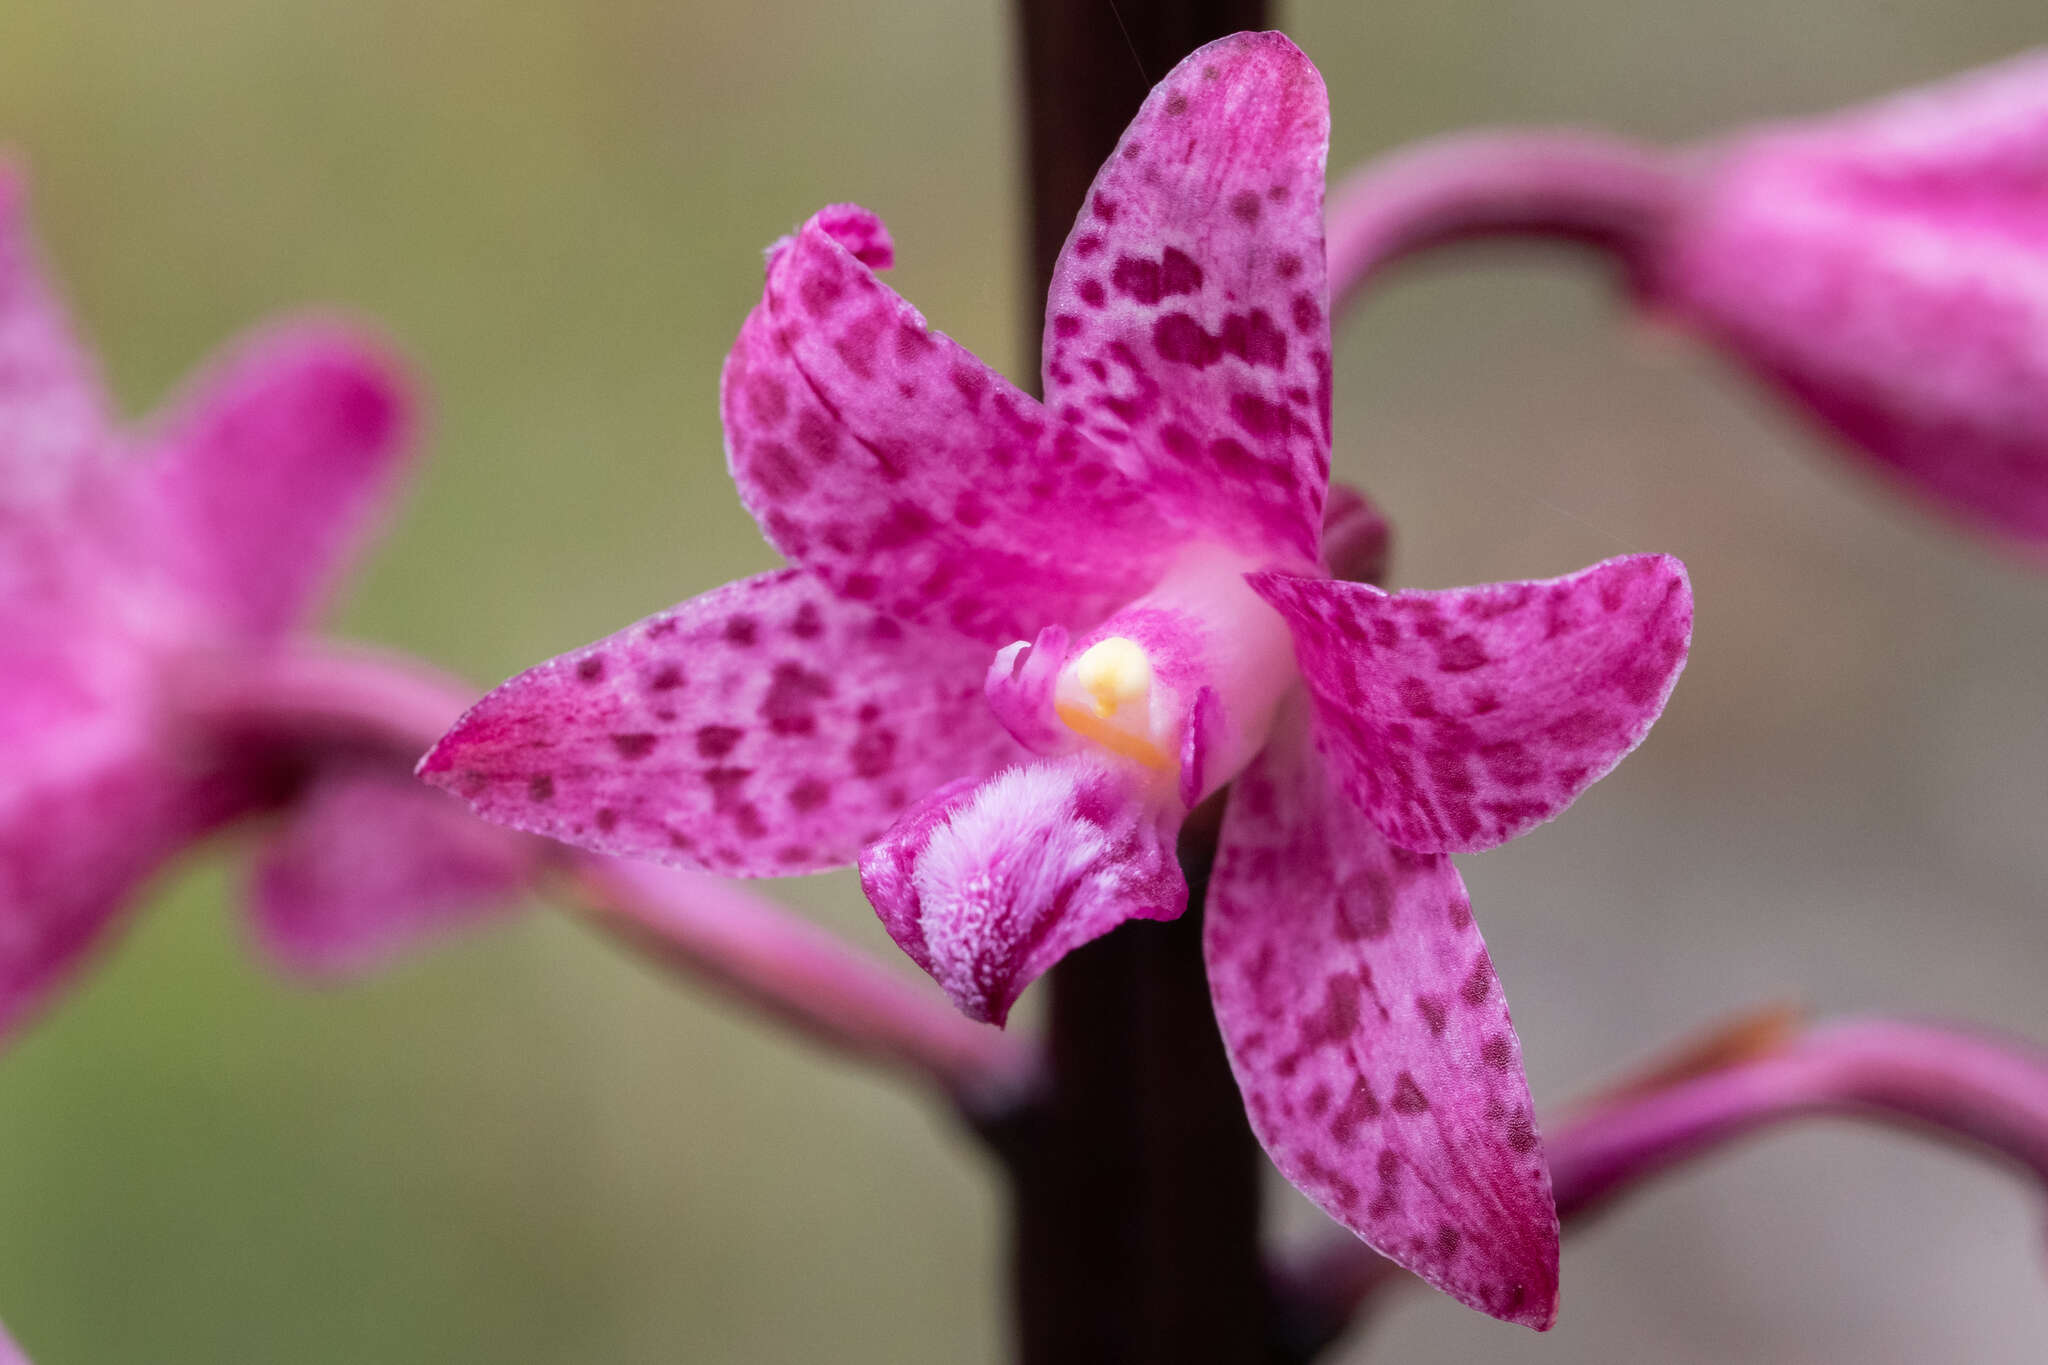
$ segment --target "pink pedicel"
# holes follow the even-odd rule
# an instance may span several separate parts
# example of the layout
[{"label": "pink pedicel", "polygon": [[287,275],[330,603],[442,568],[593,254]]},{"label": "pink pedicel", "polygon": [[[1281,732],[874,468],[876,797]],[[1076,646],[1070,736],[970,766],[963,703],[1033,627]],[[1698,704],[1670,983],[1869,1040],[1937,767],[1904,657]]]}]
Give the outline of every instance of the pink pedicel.
[{"label": "pink pedicel", "polygon": [[895,248],[872,214],[835,205],[771,249],[762,301],[745,321],[722,380],[726,448],[742,499],[792,568],[715,591],[513,679],[477,704],[420,767],[491,819],[596,848],[733,874],[772,875],[859,860],[864,886],[891,935],[969,1016],[1000,1022],[1021,991],[1067,952],[1133,918],[1172,918],[1188,898],[1173,848],[1190,806],[1230,784],[1205,941],[1224,1039],[1259,1136],[1284,1173],[1342,1223],[1434,1284],[1493,1315],[1543,1328],[1555,1317],[1557,1226],[1513,1028],[1446,849],[1488,847],[1555,815],[1644,736],[1684,663],[1692,606],[1682,569],[1663,556],[1630,556],[1558,581],[1391,595],[1329,576],[1376,576],[1384,560],[1385,523],[1356,495],[1329,499],[1330,371],[1321,189],[1329,122],[1321,76],[1283,35],[1242,33],[1196,51],[1156,88],[1098,178],[1058,264],[1045,327],[1045,402],[1033,400],[930,325],[876,276]]},{"label": "pink pedicel", "polygon": [[[382,348],[342,326],[311,322],[270,329],[236,347],[145,431],[123,431],[35,258],[17,180],[0,169],[0,735],[9,759],[0,778],[0,1033],[17,1028],[106,936],[145,879],[192,841],[238,816],[272,806],[301,773],[296,755],[233,743],[178,714],[189,689],[281,650],[373,527],[407,461],[412,420],[404,383]],[[481,864],[465,853],[458,868],[434,868],[434,848],[413,851],[422,899],[409,901],[395,882],[382,906],[328,904],[329,896],[360,894],[330,870],[319,831],[288,826],[262,880],[262,938],[287,966],[318,971],[380,958],[400,938],[473,913]],[[420,800],[395,777],[351,791],[346,809],[376,819],[379,801],[401,807],[384,824],[404,828]]]}]

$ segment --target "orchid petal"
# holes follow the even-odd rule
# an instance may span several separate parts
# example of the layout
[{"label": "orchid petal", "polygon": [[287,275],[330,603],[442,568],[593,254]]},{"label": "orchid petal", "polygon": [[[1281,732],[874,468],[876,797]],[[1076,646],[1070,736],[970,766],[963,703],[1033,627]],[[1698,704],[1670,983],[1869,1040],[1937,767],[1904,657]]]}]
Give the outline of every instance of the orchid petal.
[{"label": "orchid petal", "polygon": [[0,516],[19,511],[33,516],[38,508],[61,502],[74,491],[79,475],[95,466],[103,455],[109,416],[95,365],[74,338],[62,308],[43,277],[26,221],[25,195],[16,177],[0,164]]},{"label": "orchid petal", "polygon": [[246,794],[225,782],[193,779],[139,750],[114,750],[94,760],[81,751],[58,777],[43,784],[12,777],[0,792],[0,1038],[8,1037],[29,1020],[62,983],[83,965],[133,902],[138,886],[188,843],[246,807]]},{"label": "orchid petal", "polygon": [[337,327],[303,325],[265,333],[244,343],[200,385],[161,438],[147,474],[146,502],[162,520],[168,569],[229,626],[246,635],[267,637],[300,622],[338,573],[391,492],[409,446],[410,404],[395,366],[376,346]]},{"label": "orchid petal", "polygon": [[1001,1024],[1023,989],[1068,953],[1132,918],[1173,919],[1185,910],[1188,891],[1174,853],[1180,810],[1162,811],[1128,767],[1080,754],[1012,767],[978,786],[965,781],[948,784],[911,811],[860,859],[863,885],[891,936],[971,1018]]},{"label": "orchid petal", "polygon": [[764,296],[744,326],[723,374],[722,401],[729,460],[743,500],[777,548],[848,595],[907,621],[948,628],[994,646],[1029,637],[1046,624],[1086,625],[1147,585],[1173,547],[1151,513],[1146,493],[1088,438],[1052,422],[1041,407],[943,334],[876,278],[867,261],[887,263],[886,236],[878,219],[850,205],[823,212],[771,253]]},{"label": "orchid petal", "polygon": [[1417,852],[1470,851],[1493,847],[1557,815],[1644,739],[1686,662],[1693,604],[1683,565],[1666,555],[1615,558],[1564,578],[1437,591],[1383,592],[1365,585],[1265,573],[1251,576],[1253,587],[1287,619],[1315,711],[1317,740],[1344,789],[1388,839]]},{"label": "orchid petal", "polygon": [[272,962],[286,971],[310,978],[340,978],[381,966],[416,943],[510,911],[538,871],[542,846],[523,835],[480,821],[448,796],[383,771],[325,773],[300,797],[283,827],[269,838],[259,853],[250,886],[253,926],[258,942]]},{"label": "orchid petal", "polygon": [[421,776],[464,797],[485,818],[605,853],[639,856],[732,875],[784,875],[846,865],[923,792],[950,779],[990,774],[1022,754],[982,701],[986,651],[950,635],[916,629],[832,593],[818,577],[786,569],[728,585],[517,676],[477,703],[421,763]]},{"label": "orchid petal", "polygon": [[1391,549],[1392,533],[1390,524],[1377,506],[1364,493],[1348,484],[1332,484],[1326,503],[1321,541],[1322,563],[1332,578],[1377,584],[1386,576]]},{"label": "orchid petal", "polygon": [[1322,207],[1329,109],[1322,79],[1308,59],[1280,33],[1245,33],[1219,40],[1192,53],[1154,89],[1097,179],[1054,273],[1044,328],[1047,406],[1139,466],[1154,498],[1183,524],[1212,532],[1238,549],[1314,562],[1329,471],[1331,391]]},{"label": "orchid petal", "polygon": [[1460,878],[1445,855],[1410,853],[1389,843],[1339,790],[1297,714],[1231,789],[1203,927],[1205,953],[1217,1017],[1254,1131],[1282,1173],[1327,1212],[1382,1253],[1473,1308],[1542,1330],[1555,1319],[1560,1229],[1516,1034]]}]

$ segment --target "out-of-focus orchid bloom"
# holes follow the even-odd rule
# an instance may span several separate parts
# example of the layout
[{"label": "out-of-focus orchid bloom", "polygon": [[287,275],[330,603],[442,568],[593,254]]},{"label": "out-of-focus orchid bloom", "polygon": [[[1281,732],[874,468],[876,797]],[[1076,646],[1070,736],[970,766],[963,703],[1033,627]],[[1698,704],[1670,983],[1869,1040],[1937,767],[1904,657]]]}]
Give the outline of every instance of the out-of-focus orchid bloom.
[{"label": "out-of-focus orchid bloom", "polygon": [[235,817],[299,797],[265,855],[253,898],[260,939],[284,966],[317,973],[364,965],[416,933],[496,906],[527,875],[531,852],[478,828],[456,803],[434,801],[403,780],[403,764],[386,760],[381,781],[352,765],[311,769],[297,753],[194,722],[184,703],[274,654],[313,609],[390,494],[408,451],[409,403],[395,368],[375,344],[324,322],[270,330],[239,346],[146,433],[118,431],[95,374],[37,268],[15,179],[0,172],[0,754],[0,1033],[18,1025],[75,967],[133,899],[139,883],[189,842]]},{"label": "out-of-focus orchid bloom", "polygon": [[[764,298],[744,325],[722,381],[728,453],[744,502],[795,567],[726,586],[513,679],[480,703],[421,766],[492,819],[589,847],[745,875],[808,871],[854,861],[889,932],[970,1016],[1001,1021],[1021,990],[1066,953],[1129,919],[1177,917],[1188,899],[1174,844],[1188,810],[1232,781],[1204,930],[1217,1016],[1257,1134],[1284,1174],[1348,1227],[1467,1304],[1541,1328],[1555,1313],[1557,1222],[1514,1029],[1449,852],[1490,848],[1554,816],[1641,740],[1666,700],[1690,642],[1691,599],[1681,566],[1664,556],[1623,557],[1558,580],[1398,594],[1332,578],[1320,556],[1329,468],[1330,376],[1322,201],[1328,106],[1319,73],[1284,36],[1245,33],[1198,50],[1156,88],[1096,182],[1060,263],[1047,307],[1044,403],[1020,393],[878,281],[894,250],[879,220],[852,206],[827,209],[770,252]],[[1353,563],[1384,543],[1365,512],[1341,507],[1330,528]]]},{"label": "out-of-focus orchid bloom", "polygon": [[0,1327],[0,1365],[30,1365],[29,1359],[11,1339],[6,1332],[4,1327]]},{"label": "out-of-focus orchid bloom", "polygon": [[2030,546],[2048,545],[2048,208],[2041,167],[2048,158],[2048,53],[2038,54],[1833,117],[1754,128],[1700,147],[1667,153],[1591,133],[1504,130],[1451,136],[1397,152],[1350,175],[1334,197],[1330,217],[1331,288],[1340,305],[1391,262],[1445,242],[1500,236],[1562,237],[1592,245],[1618,258],[1639,301],[1662,319],[1711,339],[1811,413],[1898,484],[1978,527]]},{"label": "out-of-focus orchid bloom", "polygon": [[2036,55],[1829,119],[1759,129],[1708,149],[1681,199],[1670,241],[1647,280],[1649,303],[1713,336],[1903,482],[1983,527],[2038,546],[2048,546],[2048,151],[2048,53]]}]

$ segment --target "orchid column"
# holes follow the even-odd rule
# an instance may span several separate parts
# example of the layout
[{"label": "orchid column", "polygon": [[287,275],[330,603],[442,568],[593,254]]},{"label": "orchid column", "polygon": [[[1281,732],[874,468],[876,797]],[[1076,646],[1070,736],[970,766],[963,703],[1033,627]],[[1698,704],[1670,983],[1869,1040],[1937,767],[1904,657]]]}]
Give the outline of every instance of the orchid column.
[{"label": "orchid column", "polygon": [[[1114,933],[1076,952],[1052,971],[1048,1038],[1053,1092],[1014,1162],[1015,1286],[1023,1361],[1266,1361],[1268,1310],[1259,1256],[1259,1182],[1263,1165],[1218,1038],[1202,964],[1200,916],[1214,844],[1214,824],[1183,836],[1191,911],[1179,920]],[[1092,182],[1156,81],[1199,45],[1232,32],[1266,27],[1266,4],[1256,0],[1021,0],[1031,280],[1024,355],[1040,355],[1043,315],[1034,302],[1048,296],[1059,257]]]}]

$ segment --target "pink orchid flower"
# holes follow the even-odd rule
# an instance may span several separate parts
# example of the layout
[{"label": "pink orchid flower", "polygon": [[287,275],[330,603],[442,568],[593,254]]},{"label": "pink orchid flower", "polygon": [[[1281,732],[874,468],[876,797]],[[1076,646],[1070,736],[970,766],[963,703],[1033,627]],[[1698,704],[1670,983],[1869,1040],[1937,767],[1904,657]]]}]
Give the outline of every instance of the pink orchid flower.
[{"label": "pink orchid flower", "polygon": [[103,938],[146,877],[200,835],[294,795],[293,812],[262,853],[252,904],[259,938],[283,966],[311,973],[365,966],[416,933],[475,915],[518,882],[520,854],[499,832],[479,828],[459,806],[404,780],[402,764],[353,761],[343,751],[310,773],[299,756],[199,722],[186,701],[283,647],[368,529],[406,461],[410,415],[402,383],[380,349],[338,326],[305,323],[266,332],[239,347],[148,433],[118,432],[95,373],[36,268],[15,180],[0,169],[0,753],[0,1034],[20,1024]]},{"label": "pink orchid flower", "polygon": [[515,678],[481,701],[421,765],[490,818],[594,849],[743,875],[808,872],[859,860],[865,887],[893,938],[972,1016],[1000,1022],[1021,990],[1065,954],[1129,919],[1178,917],[1188,903],[1175,838],[1188,810],[1232,782],[1207,909],[1206,948],[1216,1012],[1255,1132],[1284,1174],[1356,1234],[1469,1304],[1541,1328],[1555,1316],[1558,1225],[1515,1032],[1449,852],[1490,848],[1554,816],[1642,739],[1673,686],[1690,642],[1691,598],[1681,565],[1665,556],[1622,557],[1558,580],[1398,594],[1331,578],[1319,557],[1332,434],[1322,206],[1328,111],[1320,74],[1283,35],[1243,34],[1201,48],[1156,88],[1097,180],[1059,265],[1048,304],[1042,404],[938,332],[875,277],[894,252],[879,220],[857,207],[828,208],[770,251],[764,297],[743,326],[721,388],[729,459],[744,501],[793,567],[723,587]]}]

